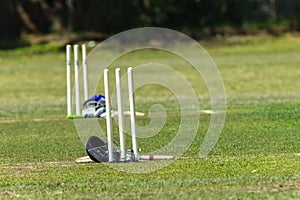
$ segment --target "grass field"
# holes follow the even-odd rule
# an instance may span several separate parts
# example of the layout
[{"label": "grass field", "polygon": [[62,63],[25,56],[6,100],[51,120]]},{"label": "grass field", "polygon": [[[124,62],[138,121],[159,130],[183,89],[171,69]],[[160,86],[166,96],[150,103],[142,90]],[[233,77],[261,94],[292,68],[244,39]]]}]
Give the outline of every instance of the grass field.
[{"label": "grass field", "polygon": [[[224,82],[227,96],[227,113],[225,125],[218,143],[206,158],[198,159],[198,152],[210,119],[209,115],[201,115],[201,123],[196,138],[184,156],[166,167],[151,173],[129,173],[117,171],[103,164],[75,164],[74,159],[85,155],[85,149],[76,131],[73,121],[65,118],[66,108],[65,85],[65,56],[63,51],[56,51],[60,49],[48,45],[0,52],[0,134],[1,138],[0,149],[0,199],[151,199],[300,199],[300,157],[295,156],[300,150],[300,36],[287,35],[277,38],[267,36],[259,37],[236,37],[223,41],[205,41],[201,42],[218,66]],[[160,145],[159,139],[171,137],[170,133],[178,126],[178,117],[170,115],[166,124],[159,137],[152,140],[141,140],[140,146],[147,150]],[[148,123],[147,119],[140,119],[138,123]],[[157,90],[158,95],[163,90]]]}]

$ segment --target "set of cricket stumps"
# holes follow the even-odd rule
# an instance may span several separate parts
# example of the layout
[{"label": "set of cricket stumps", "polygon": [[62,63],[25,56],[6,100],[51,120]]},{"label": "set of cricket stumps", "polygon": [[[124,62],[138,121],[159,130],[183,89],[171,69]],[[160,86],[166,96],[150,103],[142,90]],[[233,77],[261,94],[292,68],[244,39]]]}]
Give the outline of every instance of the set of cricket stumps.
[{"label": "set of cricket stumps", "polygon": [[[80,95],[80,89],[79,76],[80,64],[83,71],[83,75],[82,79],[84,100],[89,99],[88,88],[88,66],[86,50],[84,43],[81,47],[81,63],[79,57],[79,45],[66,45],[66,63],[67,107],[67,117],[71,119],[78,118],[83,118],[81,111]],[[127,161],[127,151],[125,142],[124,125],[124,119],[122,99],[122,88],[120,68],[116,68],[115,71],[116,84],[117,112],[119,133],[120,145],[120,157],[117,161],[114,155],[114,151],[112,127],[112,114],[111,105],[109,69],[104,69],[103,73],[104,79],[105,113],[107,137],[108,157],[108,162],[123,162]],[[136,123],[136,117],[134,93],[134,87],[133,68],[129,67],[127,70],[128,84],[128,89],[129,107],[131,131],[132,143],[132,153],[134,159],[129,159],[132,161],[137,161],[140,159],[145,160],[168,159],[172,159],[175,157],[171,156],[139,155],[137,140]],[[72,112],[72,75],[74,75],[74,79],[75,113]],[[85,160],[89,161],[87,157],[83,157],[78,159],[79,162]],[[72,74],[72,59],[74,71]]]}]

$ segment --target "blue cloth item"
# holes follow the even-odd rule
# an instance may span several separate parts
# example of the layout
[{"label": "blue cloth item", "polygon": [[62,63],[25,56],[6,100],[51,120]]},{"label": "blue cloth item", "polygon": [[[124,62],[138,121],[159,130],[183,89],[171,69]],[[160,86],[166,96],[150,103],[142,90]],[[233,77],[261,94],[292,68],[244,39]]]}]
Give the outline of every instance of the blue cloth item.
[{"label": "blue cloth item", "polygon": [[103,100],[105,101],[105,97],[103,95],[99,94],[96,94],[92,96],[92,99],[96,101]]}]

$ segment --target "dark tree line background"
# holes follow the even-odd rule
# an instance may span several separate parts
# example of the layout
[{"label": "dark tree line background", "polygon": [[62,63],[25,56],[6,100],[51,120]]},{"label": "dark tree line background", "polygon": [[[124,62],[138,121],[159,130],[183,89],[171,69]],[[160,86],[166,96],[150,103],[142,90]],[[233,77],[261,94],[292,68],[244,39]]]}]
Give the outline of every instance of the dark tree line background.
[{"label": "dark tree line background", "polygon": [[184,32],[191,35],[210,35],[221,34],[232,31],[236,33],[246,33],[255,30],[264,30],[272,32],[281,31],[300,31],[300,0],[1,0],[0,5],[0,39],[6,39],[19,38],[21,34],[33,33],[34,34],[40,34],[70,32],[82,32],[87,31],[111,34],[127,29],[145,26],[157,26],[169,28]]}]

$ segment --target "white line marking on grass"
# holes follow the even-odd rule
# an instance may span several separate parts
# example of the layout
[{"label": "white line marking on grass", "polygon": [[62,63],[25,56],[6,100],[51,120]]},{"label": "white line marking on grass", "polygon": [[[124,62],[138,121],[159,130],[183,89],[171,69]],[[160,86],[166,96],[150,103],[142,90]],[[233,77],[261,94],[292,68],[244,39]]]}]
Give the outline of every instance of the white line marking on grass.
[{"label": "white line marking on grass", "polygon": [[55,121],[64,120],[64,118],[60,118],[56,117],[58,118],[34,118],[30,119],[28,118],[12,119],[0,119],[0,124],[3,123],[9,123],[24,122],[34,121],[35,122],[40,122]]}]

